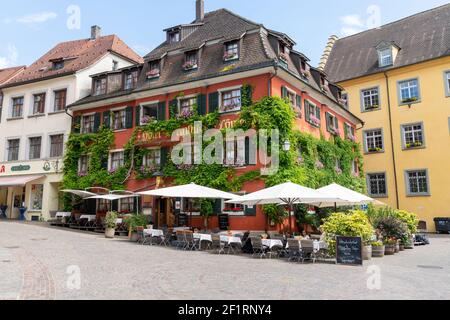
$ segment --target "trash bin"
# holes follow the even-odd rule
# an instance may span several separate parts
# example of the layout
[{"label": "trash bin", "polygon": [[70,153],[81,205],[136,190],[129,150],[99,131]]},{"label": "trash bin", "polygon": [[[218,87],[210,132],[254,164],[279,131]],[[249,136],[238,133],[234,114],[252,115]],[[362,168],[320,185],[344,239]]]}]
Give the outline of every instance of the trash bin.
[{"label": "trash bin", "polygon": [[434,221],[435,221],[436,231],[438,233],[450,233],[450,218],[435,218]]}]

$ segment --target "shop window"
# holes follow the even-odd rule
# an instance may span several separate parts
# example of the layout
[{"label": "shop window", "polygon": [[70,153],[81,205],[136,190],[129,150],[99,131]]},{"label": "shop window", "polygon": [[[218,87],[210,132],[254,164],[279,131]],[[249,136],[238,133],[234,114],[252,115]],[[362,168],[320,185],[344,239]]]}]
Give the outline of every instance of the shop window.
[{"label": "shop window", "polygon": [[38,211],[42,210],[43,206],[43,194],[44,186],[42,185],[32,185],[31,188],[31,203],[30,207],[32,211]]}]

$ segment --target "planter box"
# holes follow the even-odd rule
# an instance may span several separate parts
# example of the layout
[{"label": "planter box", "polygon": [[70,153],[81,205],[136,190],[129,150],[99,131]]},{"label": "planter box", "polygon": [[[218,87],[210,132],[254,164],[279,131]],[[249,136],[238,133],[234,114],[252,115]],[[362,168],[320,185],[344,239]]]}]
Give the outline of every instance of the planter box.
[{"label": "planter box", "polygon": [[371,260],[373,254],[372,251],[372,246],[363,246],[362,254],[363,258],[363,260]]},{"label": "planter box", "polygon": [[395,249],[396,245],[385,245],[385,255],[394,255],[395,253]]},{"label": "planter box", "polygon": [[134,232],[131,233],[130,241],[133,242],[137,242],[139,238],[138,233]]},{"label": "planter box", "polygon": [[385,246],[372,246],[372,257],[375,258],[380,258],[385,256]]},{"label": "planter box", "polygon": [[109,228],[108,227],[105,231],[105,237],[111,239],[115,237],[115,229]]},{"label": "planter box", "polygon": [[395,246],[395,253],[399,253],[400,251],[400,245],[398,244],[396,245]]},{"label": "planter box", "polygon": [[400,250],[400,252],[405,251],[405,246],[401,244],[399,248]]}]

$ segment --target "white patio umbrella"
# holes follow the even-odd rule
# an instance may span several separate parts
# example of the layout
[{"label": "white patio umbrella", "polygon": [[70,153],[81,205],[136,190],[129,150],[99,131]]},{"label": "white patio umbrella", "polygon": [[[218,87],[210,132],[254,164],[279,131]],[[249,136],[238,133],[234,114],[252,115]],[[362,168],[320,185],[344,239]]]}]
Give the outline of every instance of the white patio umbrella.
[{"label": "white patio umbrella", "polygon": [[333,202],[334,201],[329,201],[313,203],[312,205],[323,208],[331,207],[335,207],[337,209],[338,206],[353,206],[370,204],[375,202],[375,200],[365,195],[344,187],[335,183],[328,186],[316,190],[322,194],[329,197],[335,197],[342,200]]},{"label": "white patio umbrella", "polygon": [[[136,193],[139,195],[159,197],[168,198],[180,198],[203,199],[233,199],[237,197],[237,196],[231,193],[225,192],[211,188],[205,187],[192,183],[190,184],[177,186],[159,189],[141,192]],[[192,219],[192,209],[191,204],[189,210],[190,215],[190,219]]]},{"label": "white patio umbrella", "polygon": [[283,184],[261,190],[241,197],[240,198],[227,201],[227,203],[234,203],[246,205],[255,205],[276,204],[289,206],[290,217],[289,218],[289,225],[290,231],[292,231],[291,220],[294,204],[306,204],[327,202],[342,201],[342,200],[332,196],[325,195],[314,190],[291,182],[288,182]]},{"label": "white patio umbrella", "polygon": [[84,199],[90,197],[95,196],[98,194],[83,190],[76,190],[64,189],[66,190],[61,190],[61,192],[73,194],[79,196],[79,197]]}]

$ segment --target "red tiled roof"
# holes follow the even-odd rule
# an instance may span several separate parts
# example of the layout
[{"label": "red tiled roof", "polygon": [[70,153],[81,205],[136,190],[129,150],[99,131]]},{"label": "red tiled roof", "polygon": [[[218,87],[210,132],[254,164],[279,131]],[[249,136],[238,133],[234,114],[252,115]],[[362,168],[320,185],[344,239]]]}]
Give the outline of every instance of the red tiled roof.
[{"label": "red tiled roof", "polygon": [[25,66],[20,66],[18,67],[14,67],[2,69],[0,69],[0,85],[6,83],[10,80],[25,68]]},{"label": "red tiled roof", "polygon": [[[102,36],[95,40],[87,39],[64,42],[57,45],[27,68],[22,73],[7,84],[7,87],[16,85],[69,74],[85,69],[97,61],[107,53],[112,52],[122,56],[136,63],[142,63],[143,59],[123,42],[117,35]],[[52,69],[52,62],[61,59],[65,61],[63,69],[55,70]]]}]

